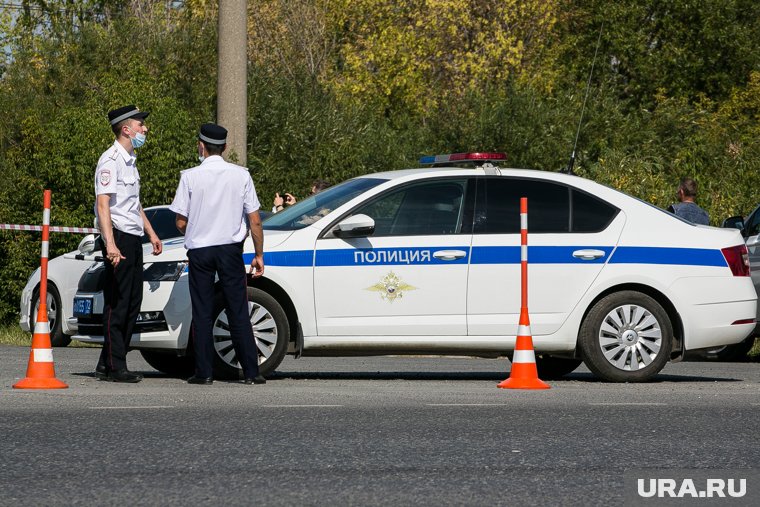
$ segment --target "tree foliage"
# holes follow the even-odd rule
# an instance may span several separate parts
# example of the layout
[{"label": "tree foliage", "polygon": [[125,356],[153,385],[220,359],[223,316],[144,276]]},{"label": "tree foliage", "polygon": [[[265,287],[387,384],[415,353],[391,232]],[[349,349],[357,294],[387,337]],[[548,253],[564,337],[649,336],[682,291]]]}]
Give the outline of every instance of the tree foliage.
[{"label": "tree foliage", "polygon": [[[265,208],[275,192],[290,191],[302,198],[316,177],[335,183],[359,174],[414,166],[419,155],[474,150],[507,151],[511,166],[555,171],[566,164],[573,147],[597,40],[601,40],[579,133],[576,172],[664,207],[675,201],[675,187],[680,176],[694,176],[700,187],[698,202],[709,211],[716,226],[724,216],[749,213],[757,203],[760,169],[760,4],[753,0],[521,0],[249,0],[248,165]],[[42,189],[53,189],[52,224],[86,226],[92,224],[93,178],[97,157],[113,140],[105,115],[112,108],[132,103],[150,112],[148,142],[138,153],[144,206],[170,202],[182,169],[195,165],[195,138],[199,123],[216,119],[216,0],[18,0],[19,9],[0,11],[0,44],[5,50],[0,66],[0,223],[39,223]],[[0,322],[17,318],[18,296],[26,280],[39,262],[39,234],[0,232]],[[74,248],[80,237],[54,234],[51,255]]]}]

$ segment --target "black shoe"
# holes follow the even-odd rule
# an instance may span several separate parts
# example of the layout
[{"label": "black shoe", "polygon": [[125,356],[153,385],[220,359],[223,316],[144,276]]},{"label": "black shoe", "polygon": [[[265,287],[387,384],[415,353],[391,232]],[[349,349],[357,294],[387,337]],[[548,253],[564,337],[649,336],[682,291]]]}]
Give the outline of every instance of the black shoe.
[{"label": "black shoe", "polygon": [[263,376],[259,375],[255,376],[257,377],[251,378],[249,377],[244,379],[244,384],[248,385],[253,384],[266,384],[266,380]]},{"label": "black shoe", "polygon": [[213,384],[213,378],[211,377],[199,377],[194,375],[188,379],[187,378],[187,383],[192,384],[206,385],[210,385]]},{"label": "black shoe", "polygon": [[108,368],[104,365],[97,365],[96,369],[94,374],[96,379],[103,380],[107,380],[108,374],[109,373]]},{"label": "black shoe", "polygon": [[140,382],[144,377],[140,374],[131,372],[125,368],[124,370],[120,370],[110,371],[107,375],[106,380],[113,382],[130,383],[135,383]]}]

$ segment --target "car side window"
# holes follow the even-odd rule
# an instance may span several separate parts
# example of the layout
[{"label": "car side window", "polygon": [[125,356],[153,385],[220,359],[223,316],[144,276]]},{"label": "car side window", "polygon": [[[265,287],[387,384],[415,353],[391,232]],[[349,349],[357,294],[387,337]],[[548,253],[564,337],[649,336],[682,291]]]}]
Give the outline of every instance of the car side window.
[{"label": "car side window", "polygon": [[619,210],[610,204],[595,197],[573,188],[572,193],[572,205],[571,209],[572,219],[572,232],[585,233],[590,233],[602,231],[609,225],[617,214]]},{"label": "car side window", "polygon": [[520,197],[528,197],[528,221],[529,231],[533,233],[567,233],[570,228],[570,219],[569,190],[567,186],[545,181],[514,178],[497,177],[479,179],[476,201],[474,232],[478,234],[511,234],[520,232]]},{"label": "car side window", "polygon": [[452,180],[429,181],[415,184],[388,193],[367,205],[354,210],[353,214],[364,214],[370,216],[376,222],[373,237],[394,236],[457,234],[462,231],[463,213],[463,203],[467,180]]}]

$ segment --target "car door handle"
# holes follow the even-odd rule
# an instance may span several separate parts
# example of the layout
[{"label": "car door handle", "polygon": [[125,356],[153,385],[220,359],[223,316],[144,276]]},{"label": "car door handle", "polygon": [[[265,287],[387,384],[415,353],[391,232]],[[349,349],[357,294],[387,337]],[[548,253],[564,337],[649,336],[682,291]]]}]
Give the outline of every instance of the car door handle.
[{"label": "car door handle", "polygon": [[441,250],[433,253],[433,258],[449,261],[457,260],[466,256],[466,252],[461,250]]},{"label": "car door handle", "polygon": [[604,256],[605,252],[601,250],[591,249],[584,249],[580,250],[573,251],[573,257],[582,259],[583,260],[592,260],[600,258]]}]

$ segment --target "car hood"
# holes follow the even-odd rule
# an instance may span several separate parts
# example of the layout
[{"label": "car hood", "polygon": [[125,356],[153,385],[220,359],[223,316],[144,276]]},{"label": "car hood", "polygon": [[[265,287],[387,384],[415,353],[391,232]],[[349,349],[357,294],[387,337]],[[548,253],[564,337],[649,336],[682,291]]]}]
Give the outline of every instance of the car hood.
[{"label": "car hood", "polygon": [[[148,244],[143,245],[144,262],[161,262],[181,260],[187,259],[187,252],[184,246],[184,237],[180,237],[163,240],[163,250],[161,254],[157,256],[152,256],[152,245]],[[288,239],[294,231],[264,230],[265,244],[265,249],[275,248]],[[247,241],[246,251],[249,250],[248,244],[250,241],[250,237]]]}]

